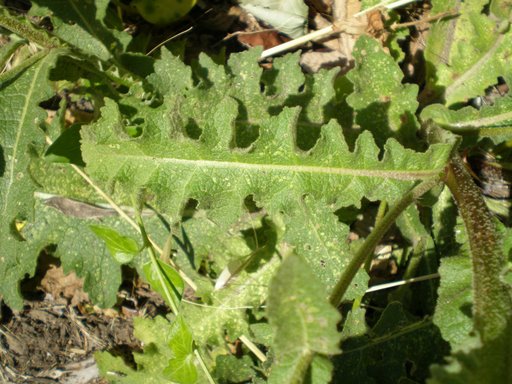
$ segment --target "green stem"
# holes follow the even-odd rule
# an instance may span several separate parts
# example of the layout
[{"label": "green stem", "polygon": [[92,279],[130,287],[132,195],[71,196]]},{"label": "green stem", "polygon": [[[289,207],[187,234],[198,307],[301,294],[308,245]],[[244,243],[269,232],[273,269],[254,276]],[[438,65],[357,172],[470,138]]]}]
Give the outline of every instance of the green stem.
[{"label": "green stem", "polygon": [[37,44],[42,47],[50,49],[58,46],[55,41],[47,33],[37,29],[33,26],[29,24],[28,20],[25,20],[25,22],[21,22],[18,18],[12,16],[4,9],[0,14],[0,25],[6,29],[24,38],[29,41]]},{"label": "green stem", "polygon": [[166,297],[166,300],[169,304],[174,314],[178,315],[179,312],[178,307],[178,303],[175,302],[172,296],[164,279],[164,273],[159,265],[158,258],[145,229],[145,227],[139,209],[136,209],[136,219],[139,226],[141,235],[143,239],[144,247],[148,248],[151,261],[154,267],[157,272],[158,278]]},{"label": "green stem", "polygon": [[464,222],[469,239],[473,272],[473,314],[475,330],[479,332],[483,341],[494,340],[505,329],[512,315],[512,300],[510,288],[500,279],[506,265],[506,260],[502,251],[500,241],[492,215],[486,205],[480,190],[475,184],[471,176],[467,171],[460,157],[456,156],[452,160],[447,170],[444,181],[452,193]]},{"label": "green stem", "polygon": [[197,348],[195,348],[194,351],[194,353],[201,367],[207,378],[207,379],[210,384],[216,384],[207,367],[202,356]]},{"label": "green stem", "polygon": [[375,221],[375,225],[379,225],[378,224],[382,219],[384,216],[388,207],[388,206],[387,202],[383,200],[383,201],[380,202],[376,216]]},{"label": "green stem", "polygon": [[440,183],[440,176],[437,176],[423,181],[406,194],[388,211],[376,225],[374,229],[356,253],[345,270],[331,293],[329,300],[334,306],[338,306],[356,274],[364,263],[367,258],[374,250],[382,238],[403,211],[417,199],[434,187]]}]

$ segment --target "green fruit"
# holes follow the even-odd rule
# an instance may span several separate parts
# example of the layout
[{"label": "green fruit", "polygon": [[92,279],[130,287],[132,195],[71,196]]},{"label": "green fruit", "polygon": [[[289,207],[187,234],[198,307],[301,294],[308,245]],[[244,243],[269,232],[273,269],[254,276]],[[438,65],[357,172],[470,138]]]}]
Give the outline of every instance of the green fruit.
[{"label": "green fruit", "polygon": [[196,0],[135,0],[133,4],[142,17],[147,21],[153,24],[161,26],[167,25],[178,20],[187,14],[192,8],[196,4]]}]

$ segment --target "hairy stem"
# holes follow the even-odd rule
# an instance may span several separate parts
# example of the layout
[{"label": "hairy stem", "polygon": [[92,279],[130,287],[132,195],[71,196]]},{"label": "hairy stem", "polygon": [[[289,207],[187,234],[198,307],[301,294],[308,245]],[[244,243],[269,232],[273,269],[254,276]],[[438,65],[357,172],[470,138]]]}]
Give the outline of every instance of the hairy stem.
[{"label": "hairy stem", "polygon": [[345,270],[331,293],[329,300],[334,306],[338,306],[356,274],[364,263],[368,256],[371,254],[382,238],[401,213],[412,203],[440,182],[440,175],[423,181],[406,194],[379,220],[374,229],[356,253]]},{"label": "hairy stem", "polygon": [[3,10],[0,14],[0,26],[24,38],[29,41],[37,44],[42,47],[47,48],[54,48],[58,46],[54,38],[53,40],[47,33],[37,29],[34,26],[30,25],[28,21],[23,22],[19,20],[15,17],[8,14],[7,10]]},{"label": "hairy stem", "polygon": [[444,181],[454,197],[468,233],[472,261],[473,275],[473,313],[475,330],[479,332],[484,342],[494,339],[500,335],[510,321],[512,314],[512,299],[510,287],[501,280],[506,261],[502,251],[499,237],[492,216],[487,207],[479,189],[467,171],[459,156],[453,158],[447,170]]}]

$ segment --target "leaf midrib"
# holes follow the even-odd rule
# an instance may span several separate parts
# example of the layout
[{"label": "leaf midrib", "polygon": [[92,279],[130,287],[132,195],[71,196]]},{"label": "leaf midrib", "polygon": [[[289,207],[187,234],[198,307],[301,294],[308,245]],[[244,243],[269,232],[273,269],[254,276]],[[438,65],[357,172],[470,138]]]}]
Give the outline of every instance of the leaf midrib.
[{"label": "leaf midrib", "polygon": [[355,168],[346,168],[322,166],[299,165],[295,164],[291,165],[282,164],[256,163],[225,161],[215,160],[171,158],[172,157],[157,157],[145,155],[127,154],[116,154],[102,153],[101,156],[104,160],[109,157],[114,157],[118,160],[126,161],[131,160],[139,163],[148,162],[153,165],[164,164],[188,166],[197,169],[205,168],[222,169],[234,169],[252,171],[283,172],[288,173],[302,173],[344,176],[367,177],[374,177],[397,180],[410,181],[421,180],[435,176],[443,171],[443,167],[426,170],[386,170]]}]

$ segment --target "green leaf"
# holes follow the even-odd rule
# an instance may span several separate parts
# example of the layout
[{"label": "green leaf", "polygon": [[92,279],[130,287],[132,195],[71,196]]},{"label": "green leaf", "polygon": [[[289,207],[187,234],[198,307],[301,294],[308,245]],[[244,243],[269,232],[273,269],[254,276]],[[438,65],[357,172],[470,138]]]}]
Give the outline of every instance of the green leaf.
[{"label": "green leaf", "polygon": [[332,382],[333,365],[329,358],[325,356],[319,355],[315,355],[312,360],[310,370],[306,377],[305,384],[328,384]]},{"label": "green leaf", "polygon": [[303,195],[311,195],[315,200],[334,201],[333,208],[349,205],[358,205],[363,194],[372,200],[383,199],[392,201],[413,185],[414,181],[435,175],[442,170],[450,151],[450,145],[432,145],[426,153],[417,153],[405,149],[394,140],[387,141],[382,162],[378,158],[378,150],[370,134],[365,131],[357,140],[354,152],[348,150],[338,125],[332,122],[323,127],[321,136],[314,149],[307,153],[301,153],[295,149],[293,136],[299,110],[286,108],[277,116],[262,119],[258,139],[248,151],[230,148],[238,109],[237,103],[230,97],[218,101],[218,109],[208,108],[211,119],[202,121],[202,132],[200,140],[193,140],[184,136],[184,124],[169,117],[181,114],[179,104],[188,101],[177,96],[157,109],[146,109],[141,117],[146,123],[146,130],[138,139],[129,139],[122,131],[122,117],[115,103],[107,99],[99,122],[82,129],[82,149],[88,172],[94,177],[123,189],[128,193],[144,188],[155,195],[156,207],[173,218],[178,216],[186,196],[198,200],[201,208],[209,208],[210,217],[225,226],[240,216],[243,200],[252,193],[257,202],[272,214],[286,209],[287,205],[298,203]]},{"label": "green leaf", "polygon": [[507,328],[499,337],[492,341],[484,344],[475,336],[467,339],[452,352],[451,356],[447,358],[448,364],[444,365],[433,365],[431,368],[432,378],[426,382],[432,384],[447,384],[445,383],[464,384],[495,383],[507,383],[511,381],[512,375],[512,371],[510,367],[510,356],[504,356],[503,351],[510,351],[510,336],[512,333],[512,326],[509,324]]},{"label": "green leaf", "polygon": [[244,354],[240,359],[232,355],[221,355],[216,358],[216,375],[221,382],[242,383],[249,381],[255,374],[252,361],[250,357]]},{"label": "green leaf", "polygon": [[96,353],[95,356],[101,375],[107,379],[112,383],[121,384],[134,384],[138,383],[157,384],[171,384],[174,382],[169,380],[164,372],[173,356],[170,344],[172,337],[172,327],[167,320],[162,317],[157,317],[154,319],[148,319],[137,317],[134,320],[134,334],[143,344],[143,353],[132,353],[137,366],[136,370],[126,365],[121,358],[112,356],[109,352]]},{"label": "green leaf", "polygon": [[140,252],[137,242],[133,238],[121,235],[114,229],[107,227],[95,225],[91,225],[90,228],[98,237],[104,241],[109,252],[116,261],[121,264],[125,264],[131,262],[135,256]]},{"label": "green leaf", "polygon": [[471,260],[466,253],[455,256],[442,258],[440,270],[441,282],[438,293],[439,295],[438,302],[434,316],[434,323],[439,327],[444,339],[448,341],[452,347],[456,348],[467,339],[473,327],[472,308],[472,281]]},{"label": "green leaf", "polygon": [[44,145],[44,136],[36,122],[46,119],[46,113],[37,105],[52,95],[53,91],[47,81],[48,73],[54,64],[57,56],[61,51],[56,50],[49,52],[41,52],[32,66],[17,72],[15,76],[6,80],[0,82],[0,151],[0,215],[2,219],[0,225],[0,241],[2,245],[0,257],[0,277],[2,281],[0,293],[8,305],[19,309],[22,303],[17,281],[26,274],[32,275],[36,264],[35,256],[27,254],[27,246],[19,232],[19,227],[33,219],[34,211],[34,194],[35,186],[28,171],[32,155],[42,152]]},{"label": "green leaf", "polygon": [[485,89],[497,83],[497,77],[502,76],[508,84],[512,84],[512,73],[509,58],[512,53],[512,28],[502,28],[502,20],[494,18],[485,11],[489,1],[485,0],[480,0],[460,2],[456,0],[433,1],[432,15],[456,9],[459,14],[455,17],[442,19],[431,26],[426,44],[425,54],[427,75],[427,84],[420,98],[424,102],[435,102],[444,101],[449,106],[485,94]]},{"label": "green leaf", "polygon": [[[184,287],[184,283],[178,272],[172,267],[161,260],[157,260],[158,266],[152,261],[147,262],[143,266],[144,275],[153,290],[159,293],[166,302],[172,307],[178,308],[182,298]],[[174,302],[170,304],[169,299]]]},{"label": "green leaf", "polygon": [[53,29],[52,33],[59,38],[82,51],[85,55],[94,56],[102,60],[109,60],[119,52],[123,50],[130,40],[130,36],[126,33],[121,33],[108,28],[105,24],[104,20],[106,16],[109,0],[99,0],[83,2],[79,2],[71,0],[38,0],[33,2],[33,5],[30,11],[31,16],[51,17]]},{"label": "green leaf", "polygon": [[169,346],[173,353],[173,357],[169,362],[168,367],[164,370],[164,374],[174,382],[185,384],[191,384],[196,382],[198,375],[195,363],[196,358],[194,354],[192,335],[182,316],[177,316],[171,324]]},{"label": "green leaf", "polygon": [[[364,335],[344,340],[342,344],[342,353],[333,359],[335,368],[334,377],[343,377],[343,383],[365,383],[394,384],[411,380],[415,382],[423,382],[427,378],[430,364],[434,362],[441,363],[449,348],[446,342],[442,340],[438,330],[429,319],[416,319],[405,312],[399,302],[393,302],[388,305],[371,331]],[[414,369],[410,369],[411,363]]]},{"label": "green leaf", "polygon": [[401,143],[411,147],[417,147],[416,133],[419,127],[415,114],[418,104],[416,100],[418,92],[418,86],[414,84],[402,84],[403,74],[400,68],[389,54],[385,53],[378,42],[373,38],[366,36],[361,36],[357,41],[353,51],[356,67],[348,73],[347,78],[354,84],[354,92],[347,97],[347,102],[356,112],[356,123],[362,130],[370,130],[380,146],[390,137],[400,138]]},{"label": "green leaf", "polygon": [[48,148],[45,154],[46,159],[53,162],[66,163],[72,163],[81,166],[85,165],[81,156],[80,145],[80,131],[81,125],[75,124],[65,130]]},{"label": "green leaf", "polygon": [[[94,303],[102,307],[110,307],[116,303],[116,294],[121,283],[121,271],[120,266],[110,255],[104,242],[98,240],[97,236],[89,229],[89,225],[98,223],[98,218],[85,219],[75,216],[75,213],[85,210],[86,206],[79,206],[73,209],[73,202],[55,196],[44,203],[37,202],[35,219],[24,226],[20,233],[23,238],[26,247],[24,257],[27,261],[35,263],[40,252],[47,247],[56,244],[57,246],[53,256],[60,258],[65,273],[76,272],[78,276],[84,278],[84,289]],[[118,231],[135,235],[133,229],[113,216],[108,216],[100,219],[102,224]],[[18,280],[24,279],[24,274],[17,275],[13,273],[6,288],[18,286]]]},{"label": "green leaf", "polygon": [[180,57],[173,55],[169,50],[162,46],[161,53],[161,59],[156,61],[155,66],[155,71],[146,80],[155,87],[155,89],[163,95],[168,94],[175,90],[189,89],[193,87],[191,68],[184,64]]},{"label": "green leaf", "polygon": [[276,358],[269,379],[269,383],[296,383],[304,378],[315,353],[330,355],[339,353],[339,346],[340,336],[337,332],[336,325],[340,319],[339,313],[328,303],[326,290],[321,281],[312,274],[309,266],[301,256],[290,254],[285,258],[271,282],[267,307],[268,319],[274,330],[274,341],[273,345]]},{"label": "green leaf", "polygon": [[434,104],[427,107],[421,112],[421,119],[424,121],[431,119],[440,126],[456,134],[478,138],[489,137],[496,143],[512,139],[512,97],[507,96],[496,99],[494,105],[484,106],[478,110],[469,106],[456,111],[451,110],[440,104]]},{"label": "green leaf", "polygon": [[[294,246],[294,252],[301,256],[307,261],[315,275],[320,278],[325,285],[328,292],[332,290],[343,272],[351,260],[352,254],[346,245],[349,234],[349,227],[339,221],[332,211],[332,207],[326,206],[324,202],[314,200],[309,196],[304,196],[296,205],[288,207],[285,224],[288,229],[283,240]],[[365,270],[361,268],[343,299],[348,301],[362,297],[368,285],[368,276]]]}]

